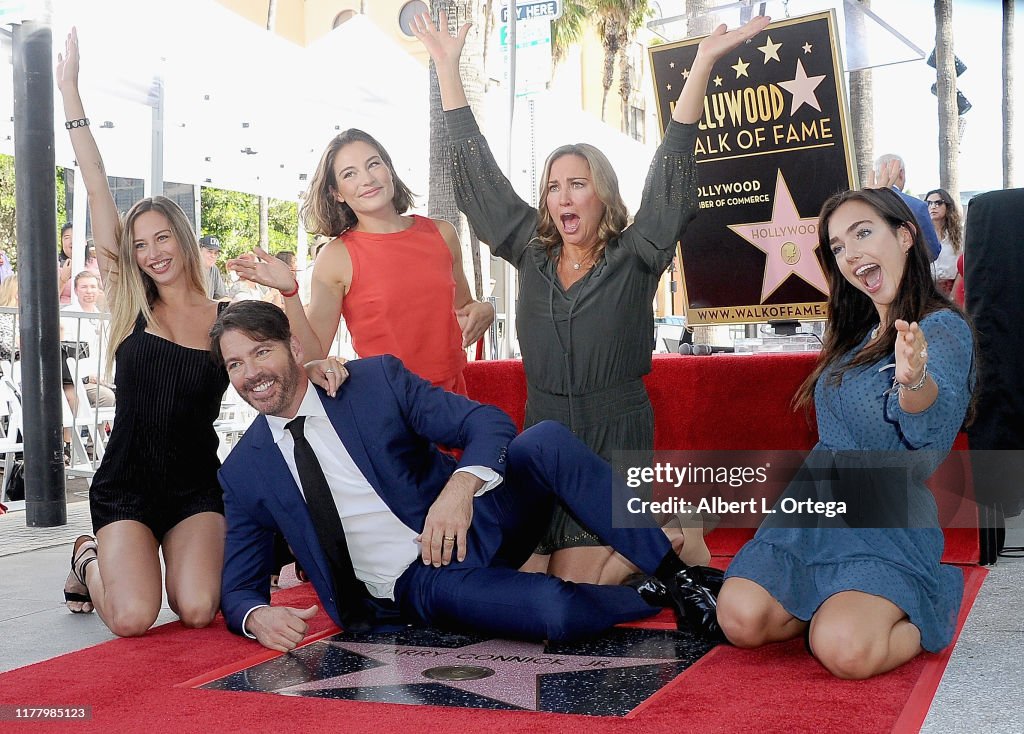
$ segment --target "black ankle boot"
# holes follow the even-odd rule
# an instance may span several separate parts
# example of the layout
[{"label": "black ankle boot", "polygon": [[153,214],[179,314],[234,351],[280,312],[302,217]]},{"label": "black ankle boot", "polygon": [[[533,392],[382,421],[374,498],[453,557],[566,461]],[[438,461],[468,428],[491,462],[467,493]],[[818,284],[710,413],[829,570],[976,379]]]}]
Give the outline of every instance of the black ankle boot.
[{"label": "black ankle boot", "polygon": [[717,598],[724,580],[724,573],[717,569],[704,566],[694,566],[681,571],[665,586],[675,605],[677,625],[681,627],[683,622],[691,629],[710,640],[722,642],[726,639],[717,620]]},{"label": "black ankle boot", "polygon": [[654,580],[662,586],[675,614],[678,629],[690,629],[709,640],[723,642],[725,637],[717,620],[717,598],[724,581],[724,571],[704,566],[687,566],[672,553],[663,560],[655,574]]}]

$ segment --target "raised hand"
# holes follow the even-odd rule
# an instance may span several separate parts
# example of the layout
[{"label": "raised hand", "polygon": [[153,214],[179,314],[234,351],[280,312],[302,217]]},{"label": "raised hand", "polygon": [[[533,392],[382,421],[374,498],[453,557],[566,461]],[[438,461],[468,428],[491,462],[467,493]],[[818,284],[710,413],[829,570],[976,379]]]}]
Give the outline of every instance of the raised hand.
[{"label": "raised hand", "polygon": [[698,49],[698,57],[704,57],[712,64],[730,51],[747,42],[763,30],[771,22],[771,18],[767,16],[755,16],[743,25],[729,32],[725,24],[720,25],[708,36],[700,42]]},{"label": "raised hand", "polygon": [[260,247],[254,248],[255,258],[243,256],[227,260],[226,268],[237,273],[240,278],[285,292],[292,292],[297,281],[288,265],[282,261],[272,256]]},{"label": "raised hand", "polygon": [[895,378],[897,382],[906,387],[918,385],[924,376],[928,359],[927,344],[924,333],[917,322],[910,323],[898,318],[894,323],[897,332],[895,344],[895,355],[896,365]]},{"label": "raised hand", "polygon": [[72,27],[67,36],[63,54],[58,53],[58,60],[56,68],[56,82],[58,89],[62,94],[72,88],[77,88],[80,62],[80,55],[76,28]]},{"label": "raised hand", "polygon": [[457,67],[471,24],[467,23],[461,26],[456,35],[452,35],[448,28],[448,17],[446,12],[442,11],[439,17],[441,28],[435,26],[429,14],[424,13],[414,17],[412,24],[413,33],[425,47],[438,69],[445,68]]}]

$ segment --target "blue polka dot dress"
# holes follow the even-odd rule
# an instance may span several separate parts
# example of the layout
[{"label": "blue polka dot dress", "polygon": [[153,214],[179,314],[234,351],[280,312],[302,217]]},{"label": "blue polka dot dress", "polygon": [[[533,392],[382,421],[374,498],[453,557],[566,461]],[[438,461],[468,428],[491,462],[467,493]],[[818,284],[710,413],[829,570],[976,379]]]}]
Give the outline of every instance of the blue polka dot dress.
[{"label": "blue polka dot dress", "polygon": [[793,527],[793,518],[769,514],[753,539],[742,548],[728,569],[727,576],[750,579],[766,589],[796,618],[808,621],[826,599],[838,592],[856,590],[886,598],[901,608],[920,631],[922,648],[938,653],[951,642],[964,588],[961,570],[940,564],[944,543],[934,499],[924,483],[948,454],[962,424],[969,403],[973,376],[973,340],[969,327],[956,312],[945,310],[927,315],[920,323],[928,344],[928,371],[938,385],[938,398],[928,409],[915,415],[901,410],[897,394],[886,394],[892,384],[892,356],[876,364],[847,372],[838,387],[823,376],[814,389],[819,441],[805,464],[804,479],[792,483],[784,496],[807,496],[808,476],[819,499],[836,491],[829,480],[861,462],[876,469],[883,460],[887,477],[901,476],[900,519],[889,527],[829,527],[823,519],[814,527]]}]

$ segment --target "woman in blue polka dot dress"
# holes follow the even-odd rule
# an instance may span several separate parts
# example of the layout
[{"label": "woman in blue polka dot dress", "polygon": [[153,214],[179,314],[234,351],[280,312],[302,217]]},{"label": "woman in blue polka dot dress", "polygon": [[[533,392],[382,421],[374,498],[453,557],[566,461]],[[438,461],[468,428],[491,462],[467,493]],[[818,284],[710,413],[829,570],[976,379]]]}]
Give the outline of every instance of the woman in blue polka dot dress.
[{"label": "woman in blue polka dot dress", "polygon": [[937,290],[930,275],[928,254],[910,209],[889,189],[866,189],[838,194],[824,204],[817,227],[830,283],[828,326],[819,364],[797,394],[796,406],[815,405],[820,441],[784,495],[798,499],[849,499],[846,518],[819,518],[808,527],[795,527],[794,515],[771,514],[731,564],[719,598],[718,619],[728,639],[739,647],[752,647],[805,635],[810,651],[834,676],[860,680],[898,667],[924,650],[937,652],[950,644],[963,592],[962,572],[940,564],[944,541],[934,500],[924,483],[947,455],[972,403],[974,336],[963,314]]}]

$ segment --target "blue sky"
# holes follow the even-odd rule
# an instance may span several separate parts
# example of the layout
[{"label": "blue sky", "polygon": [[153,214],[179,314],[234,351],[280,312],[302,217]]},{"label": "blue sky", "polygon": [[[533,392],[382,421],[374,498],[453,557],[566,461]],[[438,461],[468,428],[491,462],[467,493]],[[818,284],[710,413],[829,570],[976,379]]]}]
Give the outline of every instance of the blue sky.
[{"label": "blue sky", "polygon": [[[962,192],[1001,189],[1001,3],[997,0],[955,0],[953,10],[955,51],[968,68],[958,80],[958,87],[974,106],[964,117],[966,124],[959,157],[960,188]],[[929,92],[936,72],[922,60],[876,68],[873,75],[875,107],[875,155],[888,152],[900,153],[906,161],[908,177],[907,190],[919,195],[938,186],[938,130],[936,97]],[[934,5],[932,0],[873,0],[871,9],[929,54],[934,45]],[[1018,0],[1015,7],[1016,41],[1016,89],[1020,91],[1024,69],[1024,2]],[[1018,103],[1015,121],[1017,150],[1015,184],[1024,185],[1024,111]]]}]

